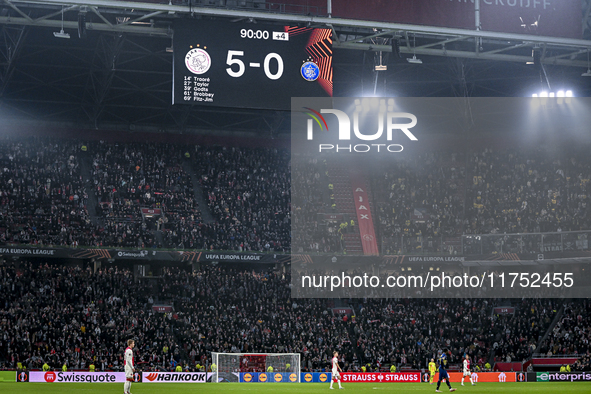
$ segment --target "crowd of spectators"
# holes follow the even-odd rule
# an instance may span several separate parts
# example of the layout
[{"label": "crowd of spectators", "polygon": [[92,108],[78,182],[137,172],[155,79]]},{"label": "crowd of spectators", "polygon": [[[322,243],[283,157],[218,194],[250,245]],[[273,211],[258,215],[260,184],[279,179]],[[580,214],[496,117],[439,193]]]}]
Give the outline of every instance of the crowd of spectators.
[{"label": "crowd of spectators", "polygon": [[591,225],[591,209],[588,190],[591,173],[591,163],[585,149],[575,148],[567,152],[549,152],[544,149],[519,150],[511,149],[496,151],[489,149],[473,153],[469,156],[468,173],[472,178],[467,190],[465,224],[464,232],[468,234],[553,232],[587,230]]},{"label": "crowd of spectators", "polygon": [[[588,190],[591,173],[591,163],[586,149],[576,147],[567,151],[537,149],[473,149],[467,153],[445,152],[422,154],[407,160],[401,159],[382,167],[374,177],[378,209],[379,230],[384,241],[384,253],[441,252],[444,248],[441,240],[445,237],[476,234],[523,234],[588,230],[591,226],[590,196]],[[481,239],[465,238],[466,253],[528,252],[535,253],[584,247],[577,234],[564,234],[565,240],[559,235],[542,237],[533,235],[496,237],[492,236]]]},{"label": "crowd of spectators", "polygon": [[[252,149],[233,147],[206,147],[196,146],[191,153],[195,172],[200,175],[201,186],[209,209],[215,219],[215,225],[206,225],[209,236],[206,240],[203,249],[251,251],[266,251],[285,252],[290,250],[290,182],[289,167],[290,155],[287,150],[258,148]],[[183,230],[183,239],[194,240],[198,230],[189,226]]]},{"label": "crowd of spectators", "polygon": [[591,311],[589,301],[586,299],[579,302],[568,303],[564,305],[564,312],[559,321],[550,333],[548,337],[541,346],[540,351],[543,355],[551,356],[558,355],[587,355],[586,361],[583,359],[581,367],[589,367],[589,355],[591,351]]},{"label": "crowd of spectators", "polygon": [[[113,267],[96,269],[22,262],[18,267],[5,263],[0,268],[0,362],[12,368],[19,362],[28,368],[39,368],[46,362],[53,368],[86,369],[93,363],[97,370],[120,370],[126,339],[135,338],[137,346],[137,362],[142,370],[170,369],[179,364],[193,370],[195,365],[211,365],[211,352],[274,353],[301,353],[302,370],[320,370],[329,367],[333,350],[339,350],[345,369],[354,371],[368,365],[373,370],[393,364],[399,367],[422,369],[443,347],[451,350],[453,364],[458,363],[466,352],[482,368],[493,356],[496,361],[519,361],[529,358],[535,351],[535,345],[547,330],[556,312],[556,302],[552,300],[514,299],[515,315],[499,315],[492,313],[494,299],[380,299],[348,300],[354,316],[334,314],[332,300],[290,298],[290,274],[267,269],[237,268],[222,266],[203,266],[195,271],[178,268],[163,268],[161,274],[152,278],[135,278],[130,270]],[[586,302],[573,302],[549,346],[562,343],[555,351],[577,351],[584,355],[588,349],[588,315]],[[172,306],[173,311],[155,312],[151,307],[156,304]]]},{"label": "crowd of spectators", "polygon": [[[172,331],[171,317],[150,311],[150,294],[155,294],[150,283],[135,281],[131,271],[114,268],[101,269],[94,273],[89,269],[41,264],[21,263],[18,268],[8,264],[0,268],[0,358],[14,368],[18,362],[28,368],[39,368],[45,363],[58,370],[65,364],[70,369],[87,369],[92,362],[98,370],[122,370],[122,356],[128,338],[135,337],[139,346],[137,363],[165,367],[170,364],[166,354],[178,355],[179,350]],[[165,355],[162,350],[165,346],[169,349]]]},{"label": "crowd of spectators", "polygon": [[[173,145],[144,142],[123,143],[67,141],[34,138],[0,141],[0,242],[16,244],[156,248],[289,252],[293,246],[296,253],[341,253],[343,249],[341,236],[333,221],[319,217],[318,213],[333,214],[327,180],[327,163],[306,155],[291,164],[289,151],[279,149]],[[463,233],[465,253],[518,252],[540,252],[564,249],[564,243],[579,248],[589,243],[574,234],[564,234],[568,239],[527,235],[536,232],[563,232],[590,229],[591,221],[588,187],[591,176],[591,164],[585,150],[576,148],[566,152],[559,151],[504,149],[496,151],[487,148],[466,153],[446,151],[419,154],[410,158],[400,157],[369,170],[375,208],[376,233],[383,243],[382,253],[459,253],[460,242],[442,242],[446,238],[458,240]],[[88,203],[96,195],[98,203],[94,222],[88,212]],[[195,187],[200,188],[207,206],[200,209],[195,197]],[[214,220],[202,221],[201,209],[210,210]],[[490,234],[481,240],[471,240],[471,234]],[[91,174],[83,174],[81,163],[86,160]],[[83,179],[89,176],[93,187],[87,191]],[[193,185],[191,172],[198,176],[199,185]],[[525,233],[519,239],[509,233]],[[291,221],[296,229],[292,240]]]},{"label": "crowd of spectators", "polygon": [[170,274],[174,279],[167,291],[177,299],[175,305],[179,318],[179,337],[189,353],[199,354],[203,365],[210,352],[238,352],[301,353],[302,367],[310,370],[324,368],[329,364],[333,350],[338,349],[348,364],[354,361],[354,355],[346,322],[336,317],[322,300],[292,300],[290,296],[290,281],[288,275],[274,272],[258,272],[225,268],[212,268],[193,273],[177,270]]},{"label": "crowd of spectators", "polygon": [[81,178],[79,168],[80,164],[77,156],[79,144],[70,142],[36,138],[18,140],[0,140],[0,243],[77,246],[91,244],[94,229],[91,224],[86,206],[88,195]]},{"label": "crowd of spectators", "polygon": [[[108,246],[150,247],[156,244],[152,230],[161,229],[173,234],[188,224],[199,223],[201,216],[195,199],[191,178],[182,168],[183,153],[181,147],[166,144],[144,143],[124,144],[100,142],[88,146],[92,156],[92,175],[97,197],[99,201],[99,214],[104,217],[107,224],[105,231]],[[146,217],[142,209],[161,210]]]},{"label": "crowd of spectators", "polygon": [[397,365],[408,365],[414,368],[425,368],[429,359],[436,356],[438,350],[448,348],[452,355],[451,363],[459,363],[464,355],[468,354],[483,369],[491,353],[496,361],[525,360],[534,353],[536,344],[549,327],[555,312],[552,300],[523,300],[515,306],[515,314],[502,315],[492,313],[492,306],[487,299],[432,299],[427,300],[403,300],[396,302],[389,300],[373,300],[360,305],[359,312],[360,322],[354,329],[360,333],[358,342],[364,362],[393,363]]},{"label": "crowd of spectators", "polygon": [[333,212],[330,202],[331,195],[323,194],[323,189],[331,193],[329,184],[324,184],[328,181],[327,172],[328,174],[327,162],[312,156],[298,155],[291,161],[291,183],[292,191],[291,195],[292,219],[292,250],[296,253],[340,253],[343,249],[343,242],[338,231],[338,223],[337,219],[325,220],[317,215],[329,214]]},{"label": "crowd of spectators", "polygon": [[[377,220],[382,237],[385,241],[384,250],[385,254],[398,253],[404,250],[408,252],[442,252],[442,245],[438,240],[445,236],[456,236],[461,234],[464,206],[465,161],[462,154],[450,152],[434,152],[382,164],[379,168],[379,172],[375,174],[372,186],[378,202]],[[418,239],[426,242],[414,242]]]}]

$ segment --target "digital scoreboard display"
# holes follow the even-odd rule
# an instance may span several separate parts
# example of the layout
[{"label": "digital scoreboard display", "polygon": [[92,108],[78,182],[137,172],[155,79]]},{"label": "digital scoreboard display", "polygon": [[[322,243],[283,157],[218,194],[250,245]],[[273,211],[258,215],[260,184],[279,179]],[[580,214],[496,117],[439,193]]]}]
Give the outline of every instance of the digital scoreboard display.
[{"label": "digital scoreboard display", "polygon": [[173,104],[182,104],[289,110],[292,97],[332,97],[332,45],[331,30],[305,27],[295,27],[256,23],[234,23],[226,21],[198,20],[191,19],[174,21]]}]

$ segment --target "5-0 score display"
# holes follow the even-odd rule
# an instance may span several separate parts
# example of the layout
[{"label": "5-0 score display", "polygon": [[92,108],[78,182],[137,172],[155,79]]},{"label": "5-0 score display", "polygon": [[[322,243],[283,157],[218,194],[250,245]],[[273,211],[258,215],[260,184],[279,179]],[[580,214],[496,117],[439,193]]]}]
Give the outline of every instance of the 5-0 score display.
[{"label": "5-0 score display", "polygon": [[332,97],[332,48],[331,29],[306,28],[256,23],[234,23],[226,21],[198,20],[176,20],[174,24],[173,104],[183,104],[289,110],[292,97]]}]

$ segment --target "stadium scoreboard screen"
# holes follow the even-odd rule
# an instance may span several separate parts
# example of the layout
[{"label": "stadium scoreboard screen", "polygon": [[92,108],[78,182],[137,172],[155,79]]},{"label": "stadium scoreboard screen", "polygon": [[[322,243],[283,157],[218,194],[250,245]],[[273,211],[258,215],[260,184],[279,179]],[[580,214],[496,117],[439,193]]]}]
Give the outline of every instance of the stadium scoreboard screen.
[{"label": "stadium scoreboard screen", "polygon": [[177,20],[174,24],[173,104],[183,104],[289,110],[292,97],[332,97],[332,42],[330,29],[286,26],[256,23],[236,23],[206,20]]}]

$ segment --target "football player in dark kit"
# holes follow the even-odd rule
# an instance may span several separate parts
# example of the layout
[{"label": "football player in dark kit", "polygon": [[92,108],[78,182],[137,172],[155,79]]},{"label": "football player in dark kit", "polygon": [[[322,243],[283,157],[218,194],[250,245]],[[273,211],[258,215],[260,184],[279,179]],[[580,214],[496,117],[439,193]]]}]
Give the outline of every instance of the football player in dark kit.
[{"label": "football player in dark kit", "polygon": [[439,375],[436,392],[442,392],[438,389],[440,389],[441,382],[445,379],[448,386],[450,392],[456,391],[457,389],[451,387],[450,380],[449,376],[447,372],[448,358],[450,354],[448,349],[444,349],[442,354],[438,357],[439,371]]}]

